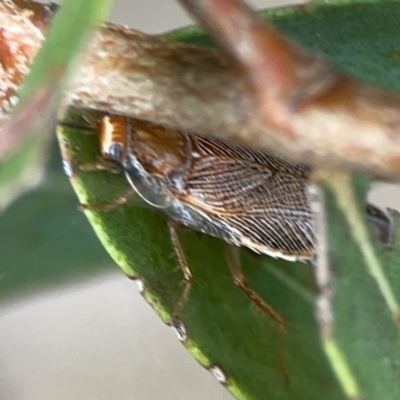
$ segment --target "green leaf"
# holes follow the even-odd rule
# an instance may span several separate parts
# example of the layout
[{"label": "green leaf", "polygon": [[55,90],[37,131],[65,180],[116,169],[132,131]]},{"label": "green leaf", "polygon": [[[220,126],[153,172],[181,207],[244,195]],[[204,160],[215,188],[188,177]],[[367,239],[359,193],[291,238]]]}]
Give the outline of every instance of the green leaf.
[{"label": "green leaf", "polygon": [[[4,146],[8,138],[13,138],[13,144],[0,161],[0,188],[2,195],[0,201],[0,211],[5,208],[22,193],[41,183],[44,175],[50,140],[52,136],[64,86],[77,56],[88,38],[88,34],[105,19],[112,4],[112,0],[99,2],[95,0],[65,0],[54,18],[52,25],[47,34],[46,40],[35,59],[30,72],[19,93],[19,102],[12,114],[11,122],[0,133],[0,143]],[[6,152],[2,149],[1,153]]]},{"label": "green leaf", "polygon": [[[340,0],[336,1],[315,1],[304,5],[284,7],[262,11],[261,15],[273,23],[280,31],[308,49],[322,53],[324,57],[350,74],[360,79],[391,90],[397,90],[400,86],[398,56],[399,58],[400,27],[398,23],[400,16],[400,7],[398,1],[387,1],[361,0],[349,1]],[[170,38],[199,45],[214,46],[213,40],[198,27],[194,26],[175,30],[167,35]]]},{"label": "green leaf", "polygon": [[[362,248],[368,246],[374,255],[384,278],[392,291],[397,303],[400,298],[399,249],[400,243],[398,239],[392,252],[387,252],[375,241],[363,240],[363,246],[359,246],[354,238],[354,221],[349,223],[348,211],[352,206],[347,202],[346,211],[336,199],[345,196],[345,188],[332,179],[327,182],[326,196],[327,200],[330,253],[331,263],[336,279],[333,305],[334,315],[334,337],[363,394],[365,399],[396,399],[400,397],[400,340],[398,318],[392,311],[373,271],[371,272],[371,256]],[[351,190],[354,196],[354,205],[364,212],[368,180],[364,176],[354,175],[351,181]],[[398,222],[399,218],[396,213],[395,223],[397,227],[395,235],[399,237],[400,230]],[[354,220],[355,211],[350,215]],[[340,187],[341,191],[336,190]]]},{"label": "green leaf", "polygon": [[12,301],[16,297],[39,291],[50,290],[50,287],[70,284],[71,280],[81,281],[110,268],[110,259],[93,233],[83,214],[78,211],[76,198],[65,175],[62,170],[59,148],[53,140],[49,149],[50,160],[46,164],[46,172],[44,178],[44,184],[21,197],[10,205],[0,218],[0,236],[1,240],[0,263],[0,299],[2,303]]},{"label": "green leaf", "polygon": [[[54,18],[47,34],[45,43],[38,53],[33,64],[29,75],[20,91],[20,102],[17,108],[25,106],[25,102],[29,104],[31,97],[48,86],[49,82],[57,85],[63,84],[75,62],[77,56],[82,49],[89,38],[89,34],[107,18],[112,4],[112,0],[101,1],[95,0],[65,0],[60,7]],[[56,110],[58,109],[58,104],[55,104]]]},{"label": "green leaf", "polygon": [[[0,201],[0,212],[7,208],[12,202],[22,194],[43,183],[50,142],[52,136],[50,130],[40,135],[30,136],[28,132],[21,133],[21,137],[22,145],[12,150],[12,153],[8,156],[6,160],[0,161],[0,190],[2,194]],[[11,130],[9,133],[14,134]]]},{"label": "green leaf", "polygon": [[[63,86],[77,55],[88,38],[88,33],[105,18],[112,1],[82,0],[66,0],[53,20],[45,42],[36,58],[31,71],[20,93],[20,100],[9,126],[0,135],[10,135],[19,136],[17,146],[0,162],[0,211],[7,207],[0,219],[1,252],[0,259],[0,299],[7,300],[10,296],[29,292],[56,284],[64,284],[73,277],[80,279],[103,269],[108,261],[107,255],[97,241],[90,234],[89,227],[83,223],[83,216],[78,212],[66,178],[62,173],[59,152],[52,141]],[[22,195],[29,190],[33,191],[28,195]],[[86,238],[83,242],[79,237]],[[15,201],[20,195],[21,199]]]},{"label": "green leaf", "polygon": [[[258,257],[243,250],[242,256],[246,274],[252,287],[259,293],[285,317],[290,324],[285,351],[285,360],[290,379],[290,388],[286,385],[278,364],[280,354],[278,326],[255,307],[233,283],[223,255],[223,242],[196,232],[184,232],[179,233],[195,280],[189,301],[185,306],[181,317],[188,338],[184,344],[201,364],[208,368],[216,366],[222,370],[228,379],[227,388],[239,398],[266,398],[293,399],[293,393],[302,394],[300,398],[314,399],[324,390],[326,400],[342,398],[341,390],[327,363],[320,346],[318,329],[313,313],[314,288],[309,269],[305,264],[283,262],[265,257]],[[173,253],[164,216],[140,203],[140,199],[134,198],[130,203],[108,212],[88,210],[86,214],[107,251],[128,276],[141,279],[145,288],[144,295],[164,321],[168,322],[183,290],[182,282],[183,277]],[[116,175],[106,171],[82,172],[78,166],[95,163],[100,155],[98,136],[85,134],[77,129],[59,127],[59,138],[63,152],[64,162],[71,173],[71,181],[82,204],[109,204],[126,192],[128,187],[123,175]],[[86,124],[75,117],[72,122],[76,124]]]},{"label": "green leaf", "polygon": [[[252,287],[289,322],[285,355],[286,366],[291,382],[287,387],[278,366],[278,327],[259,311],[233,284],[223,256],[223,245],[220,241],[197,233],[180,232],[195,280],[190,299],[183,311],[182,318],[188,338],[185,344],[203,366],[218,366],[228,379],[227,388],[239,398],[262,399],[342,399],[346,397],[329,363],[337,363],[337,358],[326,359],[319,338],[319,330],[314,314],[316,291],[310,268],[304,264],[289,263],[256,256],[243,249],[242,256],[245,272]],[[59,168],[60,160],[55,155],[46,175],[46,185],[25,196],[11,206],[0,220],[1,252],[0,298],[35,289],[47,283],[63,283],[72,276],[79,278],[88,273],[96,273],[107,258],[103,249],[90,234],[81,214],[76,211],[76,201],[71,196]],[[357,247],[353,242],[346,220],[332,195],[328,191],[329,229],[333,266],[337,277],[334,307],[335,323],[335,342],[345,365],[365,399],[399,399],[400,365],[398,331]],[[308,47],[322,51],[329,59],[360,78],[390,88],[397,88],[399,71],[397,57],[400,38],[398,25],[400,6],[397,2],[360,2],[351,4],[313,4],[264,12],[281,29]],[[143,279],[146,298],[166,322],[182,292],[182,276],[172,252],[163,216],[134,199],[129,204],[107,213],[86,212],[106,249],[127,275]],[[104,172],[83,173],[78,166],[95,162],[99,152],[98,137],[77,130],[61,128],[59,138],[80,202],[109,203],[126,192],[128,186],[122,176]],[[390,252],[374,246],[397,298],[400,294],[399,244]],[[174,37],[203,44],[212,42],[197,27],[173,32]],[[358,176],[354,183],[358,193],[358,203],[363,205],[365,185]],[[9,163],[2,171],[13,171]],[[44,241],[47,245],[36,247]]]},{"label": "green leaf", "polygon": [[[196,233],[181,232],[180,236],[195,280],[189,301],[184,307],[181,318],[187,335],[185,345],[204,367],[219,367],[225,375],[227,388],[238,398],[263,399],[320,399],[339,398],[399,399],[400,363],[398,328],[393,322],[376,283],[371,277],[359,248],[353,240],[341,210],[328,192],[329,234],[333,266],[337,277],[334,307],[334,339],[325,349],[329,357],[324,356],[314,311],[316,292],[310,268],[303,264],[289,263],[252,255],[246,250],[241,251],[244,269],[251,286],[289,322],[285,352],[286,366],[291,382],[287,387],[278,366],[279,352],[277,326],[254,307],[248,299],[234,286],[224,259],[221,241]],[[400,5],[395,2],[358,2],[348,4],[340,3],[318,4],[267,11],[263,14],[286,33],[307,47],[322,52],[330,60],[357,77],[390,88],[398,87],[398,66],[396,49],[400,43],[399,27]],[[109,253],[128,276],[141,279],[145,286],[144,295],[164,321],[168,321],[182,291],[182,275],[173,256],[164,216],[134,200],[126,205],[109,212],[90,211],[86,213],[98,236]],[[60,128],[59,137],[71,174],[71,180],[81,203],[108,204],[125,193],[128,187],[123,177],[105,172],[82,173],[78,165],[96,162],[99,152],[98,138],[72,129]],[[392,255],[377,247],[377,252],[394,287],[398,287],[399,276],[395,254],[399,251],[397,244]],[[187,28],[170,33],[169,37],[199,44],[212,45],[212,41],[198,28]],[[364,196],[359,195],[359,207],[363,208]],[[358,177],[354,183],[357,188],[361,181]]]}]

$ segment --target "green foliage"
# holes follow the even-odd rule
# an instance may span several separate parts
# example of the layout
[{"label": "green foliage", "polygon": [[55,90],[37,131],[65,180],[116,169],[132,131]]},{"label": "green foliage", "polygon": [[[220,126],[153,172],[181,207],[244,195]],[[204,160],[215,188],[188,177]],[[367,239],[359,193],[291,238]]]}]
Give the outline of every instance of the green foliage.
[{"label": "green foliage", "polygon": [[[330,252],[331,263],[336,279],[336,287],[334,301],[335,331],[338,343],[343,352],[363,394],[365,399],[395,399],[400,397],[400,342],[399,327],[394,320],[379,290],[375,280],[368,272],[368,265],[359,248],[354,241],[347,221],[330,189],[327,189],[327,199]],[[400,242],[397,242],[391,252],[384,251],[378,243],[373,244],[374,250],[377,254],[382,265],[385,276],[395,292],[395,296],[400,300],[400,268],[398,254]],[[366,179],[356,175],[352,181],[359,205],[365,204]],[[398,217],[396,217],[396,236],[399,237],[399,230]]]},{"label": "green foliage", "polygon": [[45,43],[36,57],[32,68],[19,93],[19,101],[13,112],[10,124],[2,134],[19,138],[15,145],[4,158],[0,160],[0,188],[2,195],[0,202],[0,211],[8,206],[13,200],[26,191],[38,185],[42,181],[49,151],[49,143],[52,138],[63,87],[66,79],[74,64],[75,58],[88,38],[88,34],[107,17],[107,12],[111,6],[112,0],[102,1],[101,6],[97,0],[66,0],[56,15],[47,35]]},{"label": "green foliage", "polygon": [[[194,232],[182,231],[180,235],[195,280],[191,294],[181,316],[188,338],[185,345],[204,367],[218,366],[226,374],[228,389],[240,399],[346,399],[344,380],[337,380],[338,359],[325,356],[314,308],[317,292],[310,267],[305,264],[291,263],[256,256],[245,250],[241,251],[244,270],[251,286],[289,322],[285,355],[286,368],[290,378],[290,385],[286,385],[279,367],[278,327],[257,309],[233,283],[223,256],[223,242]],[[334,305],[334,340],[348,370],[346,380],[354,380],[363,398],[374,400],[398,399],[400,394],[400,353],[399,331],[375,281],[368,272],[368,261],[354,240],[346,217],[328,185],[326,189],[331,263],[336,279]],[[62,231],[63,245],[35,254],[36,235],[45,233],[50,241],[58,234],[58,228],[82,219],[57,167],[52,162],[47,177],[47,186],[21,199],[5,213],[0,221],[2,253],[3,276],[0,282],[0,296],[9,296],[19,289],[25,290],[42,281],[61,281],[79,271],[93,272],[108,259],[85,225],[78,223]],[[307,47],[320,51],[333,62],[360,78],[390,88],[398,87],[399,70],[396,53],[400,43],[399,27],[400,4],[396,2],[367,2],[339,3],[319,3],[264,12],[282,30]],[[87,211],[86,215],[106,250],[128,276],[142,279],[145,285],[144,295],[164,321],[168,321],[182,291],[182,274],[172,253],[164,216],[140,203],[139,199],[132,199],[128,204],[109,212]],[[79,166],[96,161],[99,154],[98,136],[61,126],[58,135],[73,185],[81,203],[109,204],[129,189],[123,176],[105,172],[81,172]],[[376,254],[396,298],[400,297],[400,271],[398,263],[400,246],[397,242],[392,251],[383,250],[378,244],[372,244],[371,251]],[[200,44],[211,44],[210,39],[196,27],[172,32],[171,37]],[[364,209],[366,185],[364,177],[355,176],[353,181],[358,207]],[[15,268],[15,249],[28,256],[27,261]],[[70,115],[74,123],[86,124],[79,116]]]},{"label": "green foliage", "polygon": [[72,279],[81,280],[90,275],[97,274],[104,270],[109,262],[109,258],[93,233],[91,228],[87,223],[83,214],[78,211],[76,198],[72,192],[68,179],[61,169],[61,161],[59,150],[53,142],[50,161],[47,163],[44,184],[19,198],[0,216],[0,236],[1,240],[0,265],[0,302],[12,301],[14,297],[40,290],[56,285],[64,285]]},{"label": "green foliage", "polygon": [[[181,317],[189,339],[185,344],[204,367],[219,366],[229,378],[228,388],[240,398],[264,398],[267,394],[273,398],[292,399],[294,393],[302,393],[304,398],[311,399],[325,389],[327,399],[336,399],[341,397],[340,388],[330,370],[319,343],[318,328],[313,317],[313,299],[315,292],[309,269],[305,264],[283,262],[264,257],[257,257],[243,250],[242,254],[246,274],[252,287],[259,293],[287,319],[290,325],[285,352],[286,366],[291,379],[290,388],[286,385],[279,366],[278,326],[256,308],[234,284],[227,268],[223,253],[223,242],[196,232],[182,231],[180,235],[194,278],[193,289]],[[174,308],[182,293],[182,276],[172,250],[164,216],[158,212],[140,205],[136,198],[131,203],[108,212],[91,210],[86,213],[99,238],[112,257],[129,277],[141,277],[145,286],[144,295],[165,322],[169,321]],[[109,204],[125,193],[128,187],[123,175],[116,175],[105,171],[81,172],[77,166],[95,163],[100,154],[97,135],[86,135],[78,130],[60,127],[59,134],[65,160],[70,163],[73,176],[71,180],[82,204]]]}]

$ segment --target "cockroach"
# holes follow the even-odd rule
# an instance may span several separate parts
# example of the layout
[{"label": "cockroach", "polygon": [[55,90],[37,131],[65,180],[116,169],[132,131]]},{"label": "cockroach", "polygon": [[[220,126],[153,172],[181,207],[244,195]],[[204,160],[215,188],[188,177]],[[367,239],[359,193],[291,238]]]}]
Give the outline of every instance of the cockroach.
[{"label": "cockroach", "polygon": [[[286,321],[250,287],[241,268],[238,247],[244,246],[257,253],[293,261],[310,259],[313,254],[315,239],[312,221],[312,213],[307,195],[307,188],[310,172],[308,167],[288,162],[280,158],[210,138],[206,138],[142,121],[118,116],[107,116],[102,119],[100,138],[101,153],[104,160],[115,164],[122,170],[134,191],[148,204],[163,211],[169,218],[168,224],[171,241],[183,273],[186,284],[181,297],[174,311],[172,323],[177,322],[182,309],[188,299],[193,278],[179,239],[177,227],[184,226],[224,240],[228,244],[226,248],[227,262],[235,284],[262,310],[280,325],[282,352]],[[101,206],[89,205],[83,207],[108,210],[125,202],[120,199],[114,204]],[[284,371],[282,358],[280,368]]]},{"label": "cockroach", "polygon": [[[237,249],[243,245],[254,252],[291,261],[308,261],[314,256],[315,236],[312,213],[307,191],[311,170],[306,166],[289,162],[281,158],[215,139],[202,137],[178,130],[171,129],[143,121],[119,116],[107,116],[102,119],[100,133],[100,146],[103,159],[116,165],[123,172],[134,191],[148,204],[163,211],[169,218],[168,224],[171,241],[186,282],[185,289],[174,311],[172,323],[177,322],[182,309],[188,299],[192,281],[192,275],[177,233],[177,228],[181,225],[224,240],[228,244],[226,248],[227,262],[235,284],[263,311],[280,325],[281,349],[280,368],[286,378],[283,362],[284,335],[286,328],[286,321],[250,287],[242,270]],[[386,215],[373,205],[367,205],[367,214],[373,226],[389,231],[390,221]],[[109,210],[123,204],[128,199],[124,197],[108,205],[83,205],[83,208]]]},{"label": "cockroach", "polygon": [[101,151],[105,160],[115,163],[123,170],[128,181],[139,196],[147,203],[163,211],[176,223],[219,238],[232,245],[247,247],[256,253],[263,254],[292,261],[310,259],[313,252],[315,238],[312,223],[312,214],[307,195],[307,188],[310,172],[308,167],[291,163],[280,158],[226,143],[216,139],[206,138],[137,120],[120,117],[105,117],[102,122],[101,133]]}]

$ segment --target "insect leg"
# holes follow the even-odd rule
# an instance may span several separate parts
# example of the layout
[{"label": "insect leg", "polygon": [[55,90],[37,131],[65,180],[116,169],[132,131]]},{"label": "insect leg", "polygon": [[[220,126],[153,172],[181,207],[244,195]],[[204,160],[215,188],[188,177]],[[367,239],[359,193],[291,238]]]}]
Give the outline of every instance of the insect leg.
[{"label": "insect leg", "polygon": [[[130,187],[125,193],[112,201],[112,203],[106,204],[97,204],[93,203],[85,204],[79,204],[79,211],[90,210],[95,210],[107,212],[122,206],[128,202],[130,198],[137,194]],[[116,165],[100,158],[98,163],[92,164],[86,164],[79,166],[79,169],[84,172],[104,171],[105,170],[112,173],[119,173],[122,171]]]},{"label": "insect leg", "polygon": [[179,228],[179,224],[172,220],[168,220],[168,226],[172,245],[177,256],[179,265],[183,273],[185,282],[185,286],[182,294],[177,304],[176,305],[173,313],[172,322],[177,321],[179,318],[184,305],[188,300],[193,280],[192,274],[191,272],[178,235],[176,230]]},{"label": "insect leg", "polygon": [[84,164],[79,166],[79,169],[83,172],[105,171],[116,174],[120,174],[122,169],[113,163],[103,159],[102,157],[99,157],[97,162],[95,163],[90,163]]},{"label": "insect leg", "polygon": [[283,317],[279,313],[274,310],[272,306],[265,302],[250,286],[243,272],[240,259],[240,251],[239,247],[227,244],[225,246],[225,252],[228,266],[232,275],[235,285],[242,290],[247,297],[266,314],[279,325],[279,368],[286,382],[289,382],[288,376],[285,369],[284,357],[284,353],[287,323]]},{"label": "insect leg", "polygon": [[108,212],[112,210],[122,206],[126,204],[132,196],[133,197],[136,193],[132,190],[130,189],[121,196],[116,199],[111,203],[107,204],[97,204],[93,203],[81,204],[79,205],[79,209],[80,211],[91,210],[95,210],[99,211]]}]

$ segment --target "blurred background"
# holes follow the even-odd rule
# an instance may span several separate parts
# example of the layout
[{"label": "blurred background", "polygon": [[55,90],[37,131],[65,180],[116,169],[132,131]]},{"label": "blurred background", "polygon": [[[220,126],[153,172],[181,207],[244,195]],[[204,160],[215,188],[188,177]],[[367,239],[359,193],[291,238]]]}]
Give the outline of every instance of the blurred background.
[{"label": "blurred background", "polygon": [[[105,400],[196,399],[228,400],[232,398],[218,382],[191,357],[177,339],[175,333],[161,322],[140,295],[134,283],[126,278],[112,262],[98,242],[85,218],[77,209],[77,200],[62,170],[57,148],[55,144],[45,185],[17,200],[0,218],[0,400]],[[117,0],[111,18],[113,22],[125,24],[148,33],[159,33],[191,23],[190,19],[174,0]],[[381,185],[372,191],[371,200],[393,208],[398,204],[399,192],[395,185]],[[252,4],[259,8],[266,8],[289,3],[276,0],[253,0]]]}]

